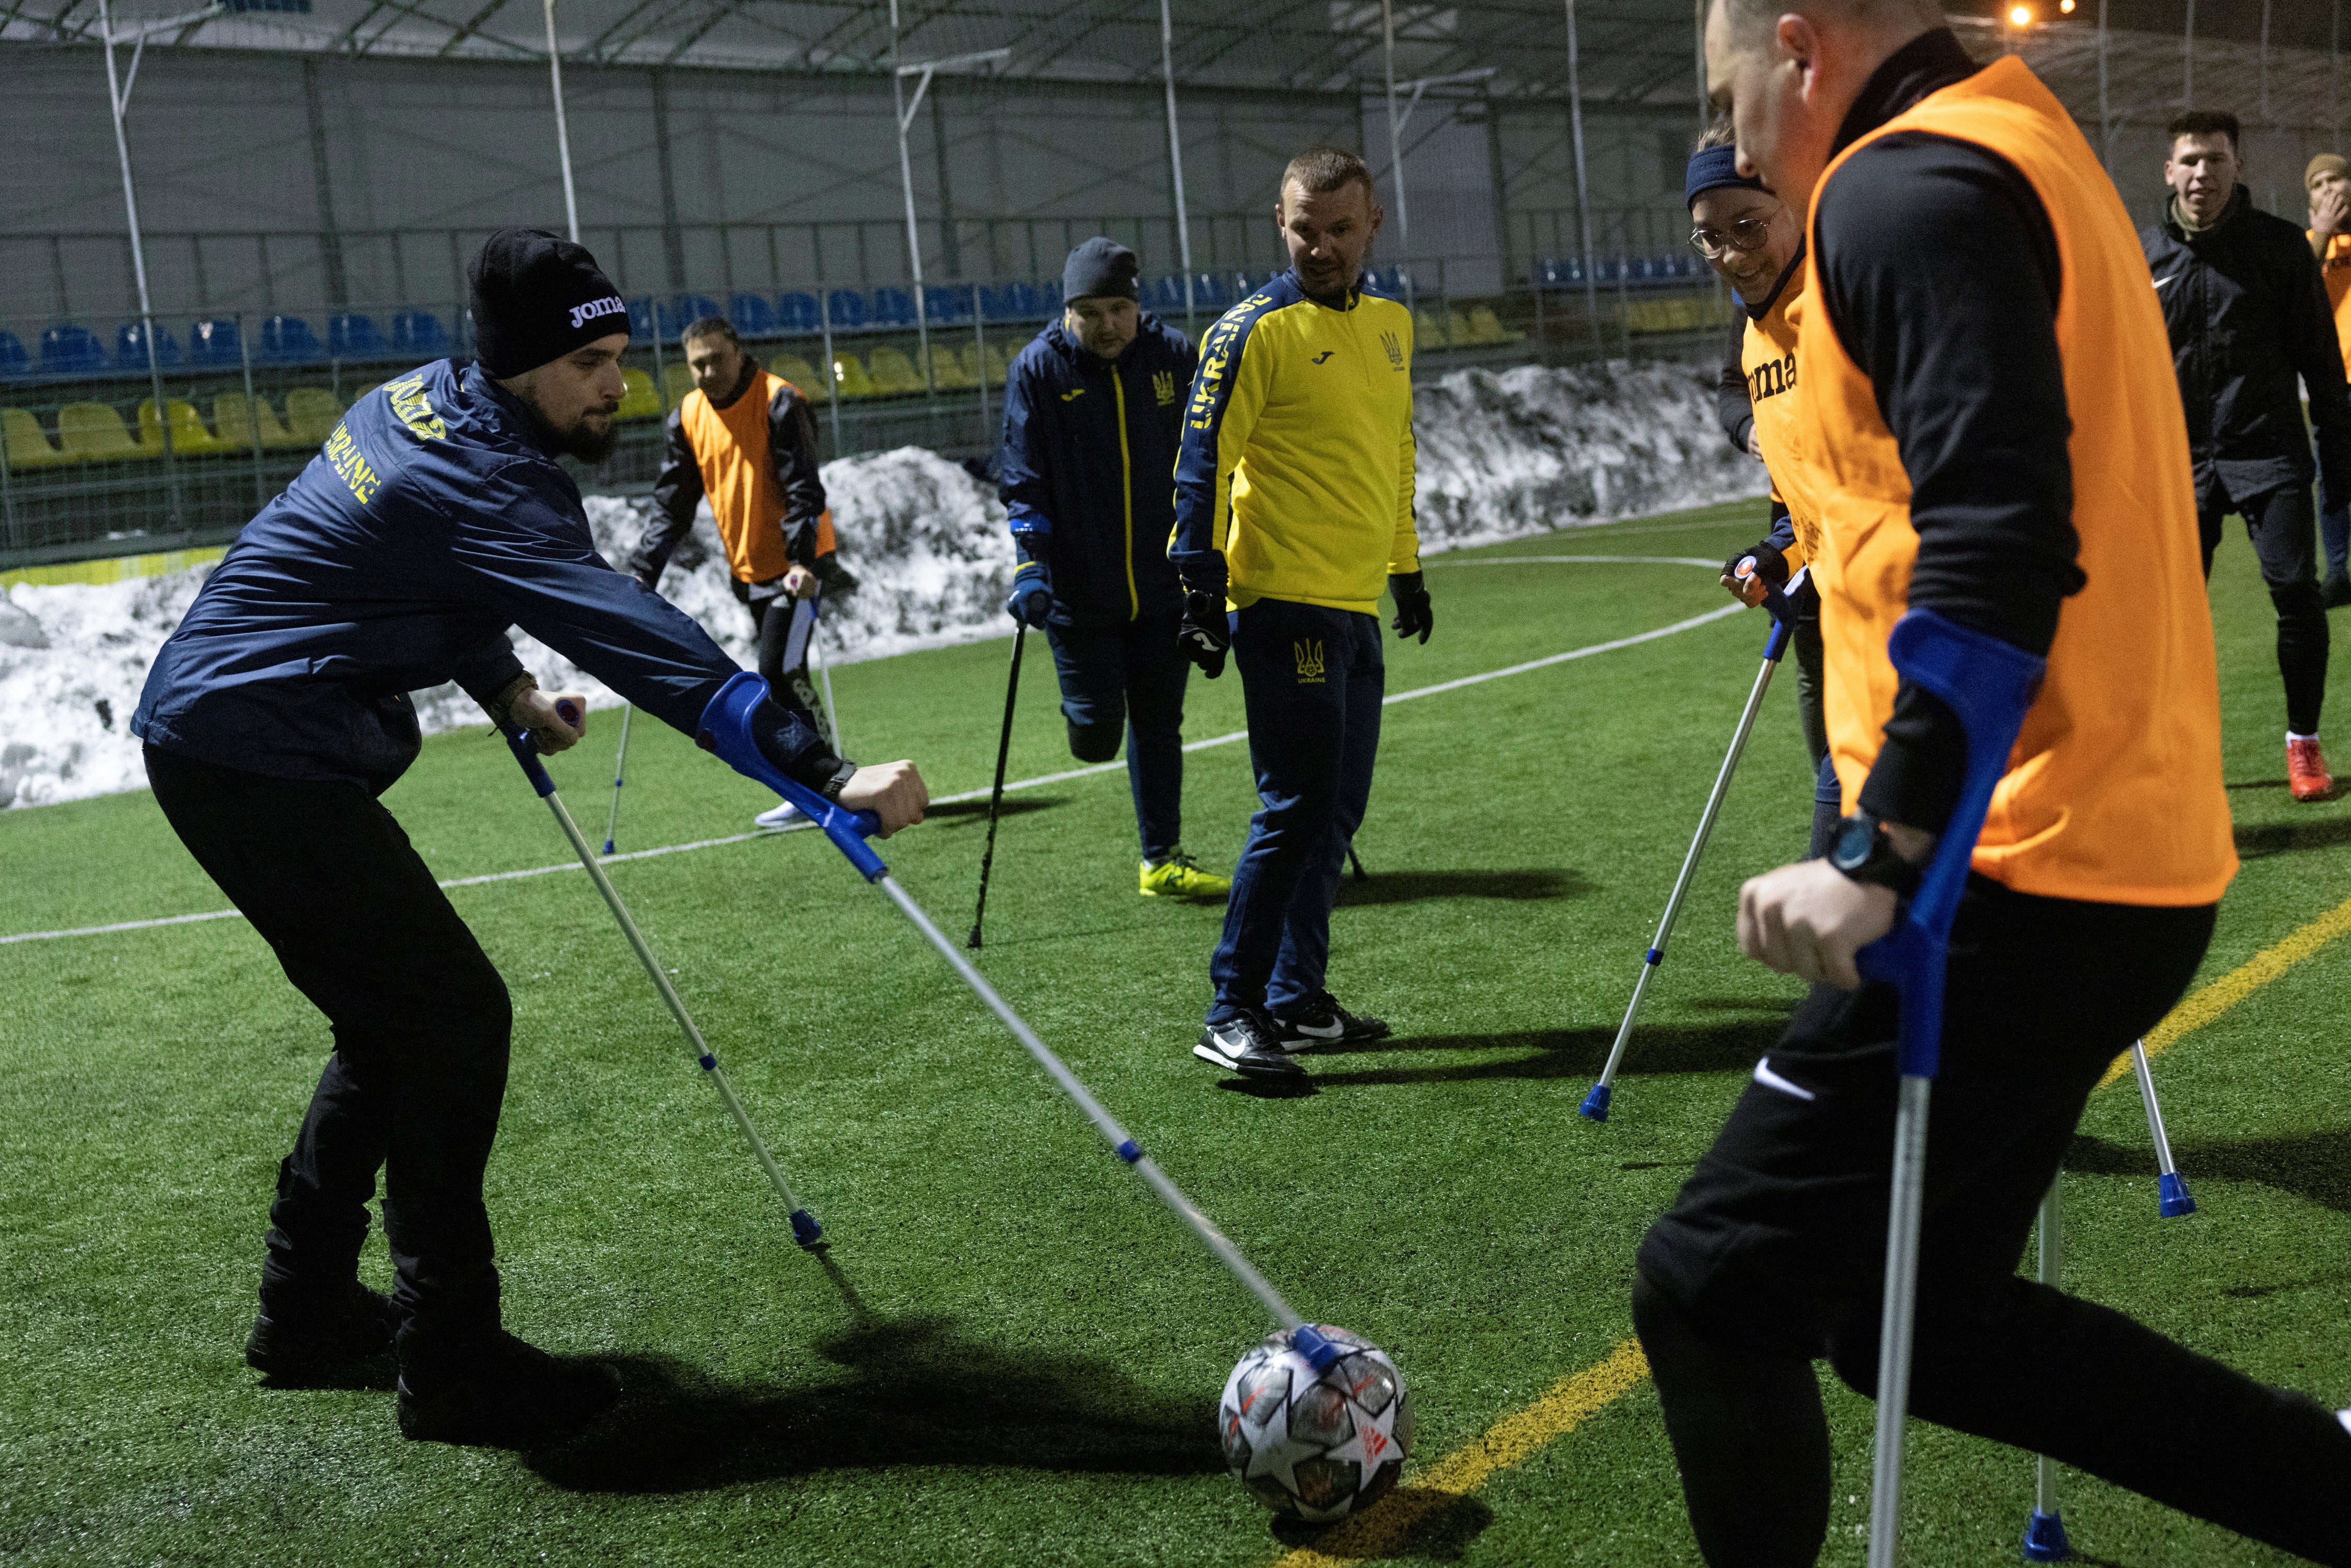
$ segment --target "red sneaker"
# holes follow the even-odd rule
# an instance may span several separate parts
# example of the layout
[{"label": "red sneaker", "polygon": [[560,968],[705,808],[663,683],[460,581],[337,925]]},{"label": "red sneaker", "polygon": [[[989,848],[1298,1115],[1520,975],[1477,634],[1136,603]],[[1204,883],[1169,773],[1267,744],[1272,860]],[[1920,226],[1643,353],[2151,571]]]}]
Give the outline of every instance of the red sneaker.
[{"label": "red sneaker", "polygon": [[2295,801],[2309,802],[2327,800],[2334,792],[2334,782],[2318,739],[2313,738],[2290,738],[2287,743],[2287,762],[2291,792]]}]

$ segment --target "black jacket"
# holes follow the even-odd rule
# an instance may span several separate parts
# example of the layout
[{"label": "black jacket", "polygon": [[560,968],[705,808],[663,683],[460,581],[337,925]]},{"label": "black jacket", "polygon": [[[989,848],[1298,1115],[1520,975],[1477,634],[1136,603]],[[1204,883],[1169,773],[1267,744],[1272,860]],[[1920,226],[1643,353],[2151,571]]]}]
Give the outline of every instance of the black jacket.
[{"label": "black jacket", "polygon": [[[814,568],[819,518],[828,507],[820,470],[818,429],[810,405],[796,388],[785,381],[769,400],[768,418],[768,454],[774,477],[787,507],[782,525],[789,558],[797,565]],[[665,458],[653,487],[654,514],[623,569],[650,589],[655,585],[673,553],[688,534],[705,490],[698,459],[683,428],[681,410],[673,410],[667,417]],[[738,392],[716,407],[727,408],[747,392],[760,366],[746,355]]]},{"label": "black jacket", "polygon": [[2344,367],[2321,272],[2300,226],[2252,206],[2241,186],[2217,227],[2192,235],[2182,230],[2172,213],[2139,235],[2165,317],[2185,410],[2199,508],[2211,509],[2224,497],[2239,504],[2281,486],[2310,484],[2313,465],[2296,382],[2306,387],[2331,495],[2351,494],[2351,402],[2346,402]]},{"label": "black jacket", "polygon": [[1024,561],[1041,558],[1053,596],[1052,624],[1097,627],[1177,612],[1182,590],[1166,551],[1175,519],[1175,473],[1197,351],[1185,334],[1144,312],[1136,339],[1113,364],[1087,351],[1059,321],[1048,327],[1016,356],[1006,389],[998,487]]}]

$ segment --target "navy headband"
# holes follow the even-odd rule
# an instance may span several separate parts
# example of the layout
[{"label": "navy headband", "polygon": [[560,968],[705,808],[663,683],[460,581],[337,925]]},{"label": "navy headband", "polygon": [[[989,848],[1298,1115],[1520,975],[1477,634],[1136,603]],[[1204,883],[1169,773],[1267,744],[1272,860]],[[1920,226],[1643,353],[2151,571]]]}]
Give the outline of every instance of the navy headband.
[{"label": "navy headband", "polygon": [[1737,152],[1734,146],[1724,145],[1699,149],[1690,156],[1686,179],[1686,205],[1692,206],[1700,195],[1712,189],[1732,187],[1761,192],[1767,189],[1760,180],[1740,176],[1737,170]]}]

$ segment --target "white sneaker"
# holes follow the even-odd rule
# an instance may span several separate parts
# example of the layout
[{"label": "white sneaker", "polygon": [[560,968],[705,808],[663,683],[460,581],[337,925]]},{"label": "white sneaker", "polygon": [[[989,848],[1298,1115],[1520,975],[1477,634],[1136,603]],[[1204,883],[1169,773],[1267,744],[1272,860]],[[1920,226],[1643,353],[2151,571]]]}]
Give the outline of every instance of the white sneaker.
[{"label": "white sneaker", "polygon": [[786,801],[755,816],[755,825],[763,828],[782,828],[802,820],[798,809],[791,802]]},{"label": "white sneaker", "polygon": [[2337,1413],[2339,1420],[2346,1428],[2346,1432],[2351,1432],[2351,1408],[2347,1408]]}]

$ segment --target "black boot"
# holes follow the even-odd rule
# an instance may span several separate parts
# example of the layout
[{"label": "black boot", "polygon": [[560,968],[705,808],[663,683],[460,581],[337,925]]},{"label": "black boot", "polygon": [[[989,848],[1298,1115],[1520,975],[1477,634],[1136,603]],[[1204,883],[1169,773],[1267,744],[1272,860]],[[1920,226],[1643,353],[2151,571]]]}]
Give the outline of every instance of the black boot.
[{"label": "black boot", "polygon": [[2321,586],[2322,602],[2329,609],[2351,603],[2351,577],[2339,571],[2329,575]]},{"label": "black boot", "polygon": [[320,1298],[275,1294],[266,1289],[244,1353],[247,1364],[283,1384],[346,1379],[379,1361],[388,1372],[395,1335],[403,1316],[390,1299],[353,1281],[344,1293]]},{"label": "black boot", "polygon": [[609,1365],[592,1361],[557,1358],[501,1330],[461,1347],[402,1349],[397,1415],[402,1433],[408,1439],[525,1449],[569,1436],[617,1400],[622,1389],[620,1375]]}]

